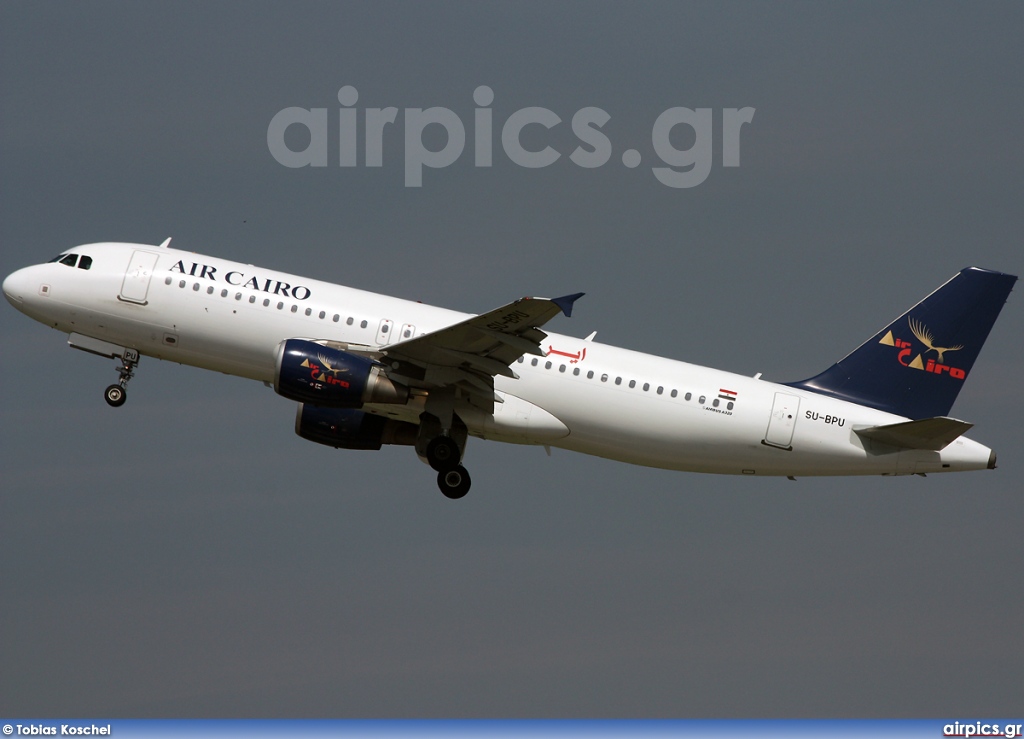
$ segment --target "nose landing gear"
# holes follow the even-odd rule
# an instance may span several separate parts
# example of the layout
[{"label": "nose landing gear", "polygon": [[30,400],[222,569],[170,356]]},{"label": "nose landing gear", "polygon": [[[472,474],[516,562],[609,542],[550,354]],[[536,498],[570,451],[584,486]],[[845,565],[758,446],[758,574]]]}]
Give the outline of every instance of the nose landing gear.
[{"label": "nose landing gear", "polygon": [[127,348],[121,356],[116,357],[121,364],[117,369],[119,373],[119,379],[118,383],[108,386],[104,393],[104,399],[111,407],[119,407],[126,402],[126,387],[128,382],[133,376],[139,361],[139,356],[137,350]]},{"label": "nose landing gear", "polygon": [[139,362],[139,352],[135,349],[76,333],[70,333],[67,344],[72,348],[92,354],[117,360],[120,364],[117,368],[119,379],[118,383],[108,386],[104,392],[105,401],[112,407],[120,407],[126,400],[126,385],[132,377]]},{"label": "nose landing gear", "polygon": [[104,393],[104,397],[107,403],[113,407],[118,407],[124,404],[126,400],[126,393],[124,388],[119,384],[114,384],[107,387]]}]

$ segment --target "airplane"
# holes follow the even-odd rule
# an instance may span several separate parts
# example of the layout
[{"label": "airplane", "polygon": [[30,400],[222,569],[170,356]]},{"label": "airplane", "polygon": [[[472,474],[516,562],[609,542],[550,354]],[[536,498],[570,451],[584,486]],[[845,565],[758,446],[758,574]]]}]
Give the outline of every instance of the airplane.
[{"label": "airplane", "polygon": [[580,293],[554,298],[523,298],[476,316],[172,248],[168,239],[158,246],[128,243],[94,243],[63,251],[48,262],[20,269],[3,280],[3,295],[20,312],[66,334],[70,347],[116,360],[119,381],[105,389],[105,401],[115,408],[126,402],[126,388],[143,355],[261,381],[297,405],[295,428],[301,438],[342,449],[379,450],[384,444],[409,445],[437,474],[437,486],[448,499],[463,498],[472,483],[463,463],[468,437],[565,449],[643,466],[695,472],[761,476],[906,475],[996,468],[994,451],[962,435],[973,425],[947,415],[1018,277],[975,267],[966,268],[830,368],[803,381],[777,383],[597,343],[594,333],[582,339],[541,330],[556,315],[570,316]]}]

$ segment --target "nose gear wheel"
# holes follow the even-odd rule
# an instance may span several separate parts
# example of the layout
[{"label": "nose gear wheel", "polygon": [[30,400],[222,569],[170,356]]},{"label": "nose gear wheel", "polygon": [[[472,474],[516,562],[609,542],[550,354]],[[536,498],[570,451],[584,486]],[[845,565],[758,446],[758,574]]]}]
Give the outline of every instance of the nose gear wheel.
[{"label": "nose gear wheel", "polygon": [[126,349],[123,356],[117,357],[121,365],[117,369],[119,376],[118,383],[108,386],[104,392],[104,399],[111,407],[119,407],[126,402],[126,388],[127,384],[133,376],[139,361],[138,352],[133,349]]}]

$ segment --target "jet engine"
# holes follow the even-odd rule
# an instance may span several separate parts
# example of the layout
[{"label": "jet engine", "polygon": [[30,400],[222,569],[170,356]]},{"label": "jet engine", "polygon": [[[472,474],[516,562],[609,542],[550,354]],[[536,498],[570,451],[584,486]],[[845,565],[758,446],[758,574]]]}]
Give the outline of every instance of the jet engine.
[{"label": "jet engine", "polygon": [[280,343],[277,351],[274,390],[286,398],[325,407],[357,409],[368,403],[393,403],[404,404],[408,399],[408,388],[393,382],[381,372],[379,365],[368,358],[301,339],[288,339]]},{"label": "jet engine", "polygon": [[415,443],[418,429],[417,425],[373,415],[359,410],[321,407],[300,403],[296,417],[296,433],[305,439],[337,448],[364,450],[378,450],[385,444],[411,445]]}]

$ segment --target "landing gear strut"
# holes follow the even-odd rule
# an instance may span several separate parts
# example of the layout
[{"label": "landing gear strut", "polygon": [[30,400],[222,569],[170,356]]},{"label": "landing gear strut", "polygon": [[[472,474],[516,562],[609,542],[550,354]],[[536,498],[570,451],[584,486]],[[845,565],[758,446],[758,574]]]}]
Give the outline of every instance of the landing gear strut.
[{"label": "landing gear strut", "polygon": [[104,393],[105,400],[111,407],[119,407],[126,402],[126,387],[128,382],[133,376],[139,361],[139,356],[137,351],[133,349],[126,349],[122,356],[117,357],[121,365],[117,368],[119,375],[118,383],[108,386]]}]

